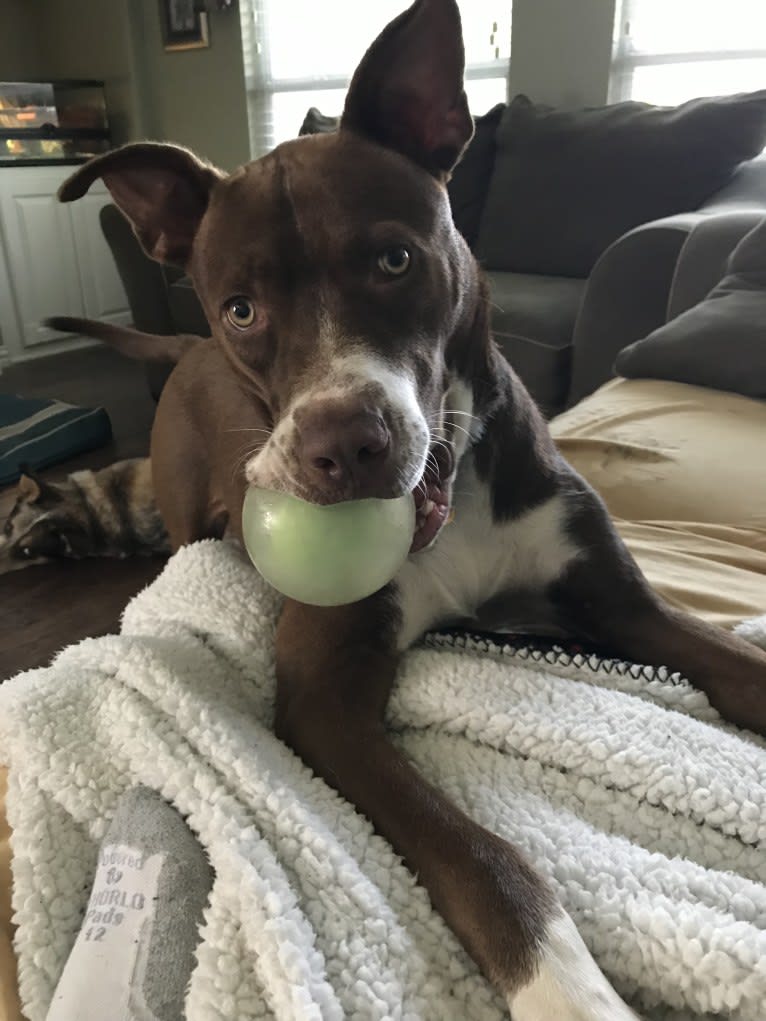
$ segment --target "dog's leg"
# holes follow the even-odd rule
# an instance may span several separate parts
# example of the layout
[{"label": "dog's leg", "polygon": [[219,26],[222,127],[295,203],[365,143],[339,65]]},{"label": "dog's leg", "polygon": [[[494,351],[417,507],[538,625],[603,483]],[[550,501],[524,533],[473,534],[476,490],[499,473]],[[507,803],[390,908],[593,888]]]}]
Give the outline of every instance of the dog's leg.
[{"label": "dog's leg", "polygon": [[318,609],[287,601],[277,635],[277,733],[323,778],[360,809],[406,861],[430,895],[433,903],[488,978],[505,994],[517,1021],[626,1021],[635,1017],[612,990],[545,882],[514,847],[472,821],[425,780],[387,738],[382,719],[396,667],[394,634],[384,597],[376,596],[350,607]]},{"label": "dog's leg", "polygon": [[206,538],[220,538],[224,532],[222,527],[219,532],[211,527],[208,493],[207,469],[201,457],[177,457],[167,450],[167,443],[155,441],[156,429],[153,435],[151,452],[153,485],[158,509],[169,538],[171,550],[175,552],[184,545]]},{"label": "dog's leg", "polygon": [[151,459],[152,484],[158,509],[169,538],[173,553],[184,545],[207,538],[222,538],[228,517],[220,497],[214,503],[210,488],[215,466],[210,464],[208,445],[192,419],[193,411],[184,406],[185,396],[182,388],[174,384],[172,375],[161,395],[152,430],[150,451]]},{"label": "dog's leg", "polygon": [[585,553],[570,565],[561,579],[554,585],[552,595],[569,629],[637,662],[664,666],[680,672],[708,696],[711,703],[727,720],[760,733],[766,733],[766,653],[735,635],[695,618],[668,605],[654,593],[616,532],[603,505],[595,494],[587,493],[583,497],[579,520]]}]

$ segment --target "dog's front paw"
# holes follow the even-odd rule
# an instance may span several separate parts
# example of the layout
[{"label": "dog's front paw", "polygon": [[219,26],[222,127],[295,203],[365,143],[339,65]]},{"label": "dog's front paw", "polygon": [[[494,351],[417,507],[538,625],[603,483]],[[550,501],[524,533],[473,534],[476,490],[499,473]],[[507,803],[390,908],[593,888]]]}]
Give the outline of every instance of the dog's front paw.
[{"label": "dog's front paw", "polygon": [[709,701],[725,720],[747,730],[766,737],[766,658],[764,658],[762,673],[733,681],[727,680],[714,688],[710,688],[707,692]]},{"label": "dog's front paw", "polygon": [[593,959],[569,916],[563,910],[548,927],[545,941],[541,947],[535,976],[524,986],[507,996],[512,1021],[639,1021],[639,1016],[627,1006],[614,990]]}]

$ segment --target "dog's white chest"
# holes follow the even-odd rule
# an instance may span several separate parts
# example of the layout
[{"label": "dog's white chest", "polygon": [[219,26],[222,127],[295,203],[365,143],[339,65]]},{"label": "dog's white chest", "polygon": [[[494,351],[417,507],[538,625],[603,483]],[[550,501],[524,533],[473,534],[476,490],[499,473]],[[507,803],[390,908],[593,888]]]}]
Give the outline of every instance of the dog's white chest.
[{"label": "dog's white chest", "polygon": [[406,648],[425,631],[434,626],[473,620],[480,607],[501,594],[514,591],[541,590],[557,578],[567,563],[580,552],[565,530],[566,508],[563,497],[557,495],[508,522],[496,525],[492,519],[489,488],[477,479],[471,458],[465,458],[455,482],[454,521],[444,527],[434,547],[410,557],[395,577],[402,620],[398,641],[399,648]]}]

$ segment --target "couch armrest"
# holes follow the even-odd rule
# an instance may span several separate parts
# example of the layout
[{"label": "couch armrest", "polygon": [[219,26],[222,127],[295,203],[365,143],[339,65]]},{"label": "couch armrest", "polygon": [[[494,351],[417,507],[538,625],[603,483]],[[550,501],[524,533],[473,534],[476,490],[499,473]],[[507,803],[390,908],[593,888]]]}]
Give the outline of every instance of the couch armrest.
[{"label": "couch armrest", "polygon": [[611,244],[599,258],[590,275],[574,331],[572,375],[567,406],[573,405],[613,376],[613,363],[618,352],[625,346],[643,337],[665,322],[671,283],[680,251],[692,230],[705,214],[692,212],[656,220],[633,229]]},{"label": "couch armrest", "polygon": [[766,207],[761,209],[744,209],[704,216],[690,233],[680,252],[671,285],[667,313],[668,322],[703,300],[725,273],[728,260],[739,241],[766,217]]},{"label": "couch armrest", "polygon": [[[729,183],[712,196],[698,211],[680,214],[644,224],[622,236],[602,254],[591,273],[574,333],[572,379],[567,403],[570,407],[614,375],[612,368],[617,353],[628,344],[634,342],[699,301],[717,283],[729,254],[744,234],[766,214],[766,154],[738,166]],[[679,266],[678,258],[688,239],[690,243]]]}]

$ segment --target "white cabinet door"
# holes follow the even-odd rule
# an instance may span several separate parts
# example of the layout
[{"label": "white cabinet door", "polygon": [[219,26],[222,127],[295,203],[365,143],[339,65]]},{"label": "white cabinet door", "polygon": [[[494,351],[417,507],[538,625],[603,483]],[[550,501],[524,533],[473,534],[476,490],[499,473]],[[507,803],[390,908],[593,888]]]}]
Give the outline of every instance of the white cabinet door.
[{"label": "white cabinet door", "polygon": [[46,168],[27,168],[27,172],[15,169],[0,170],[0,202],[7,269],[15,303],[16,323],[6,322],[11,319],[4,295],[2,328],[4,339],[13,358],[23,351],[53,340],[58,335],[41,325],[41,320],[52,315],[77,315],[82,313],[82,299],[71,217],[67,208],[57,201],[56,192],[63,176],[58,168],[48,173]]},{"label": "white cabinet door", "polygon": [[97,318],[121,325],[130,321],[130,315],[126,297],[111,254],[100,229],[99,210],[111,199],[103,184],[97,181],[86,196],[70,204],[59,204],[56,195],[59,185],[73,172],[74,166],[53,167],[0,168],[0,236],[5,258],[5,274],[0,273],[0,330],[9,355],[14,360],[64,349],[82,341],[48,329],[41,324],[44,318],[57,315]]},{"label": "white cabinet door", "polygon": [[92,186],[88,193],[69,206],[71,213],[82,293],[84,315],[122,325],[131,320],[125,292],[118,274],[111,251],[105,240],[100,226],[99,213],[102,207],[112,201],[107,189],[101,183]]}]

